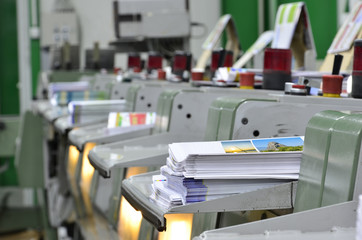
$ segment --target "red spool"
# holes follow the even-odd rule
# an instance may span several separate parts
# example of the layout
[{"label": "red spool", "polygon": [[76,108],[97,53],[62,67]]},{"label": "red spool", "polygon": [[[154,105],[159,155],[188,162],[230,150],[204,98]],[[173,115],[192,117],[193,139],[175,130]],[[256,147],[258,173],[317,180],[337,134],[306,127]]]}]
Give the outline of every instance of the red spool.
[{"label": "red spool", "polygon": [[323,75],[322,77],[323,81],[323,85],[322,90],[324,96],[332,96],[337,95],[339,96],[342,91],[342,86],[343,76],[339,75]]},{"label": "red spool", "polygon": [[149,53],[148,60],[147,69],[150,71],[156,69],[158,69],[162,68],[162,56],[160,54],[156,53]]},{"label": "red spool", "polygon": [[232,67],[233,63],[233,52],[231,51],[226,51],[225,55],[224,62],[223,66],[226,67]]},{"label": "red spool", "polygon": [[290,49],[282,49],[268,48],[265,50],[264,61],[264,70],[268,70],[281,71],[287,73],[291,73],[291,61],[292,53]]},{"label": "red spool", "polygon": [[162,69],[158,69],[158,79],[161,80],[165,80],[166,78],[166,72]]},{"label": "red spool", "polygon": [[249,72],[242,72],[244,73],[240,73],[239,76],[240,88],[249,89],[254,88],[255,77],[255,73]]},{"label": "red spool", "polygon": [[128,69],[137,68],[141,68],[141,59],[139,54],[134,54],[136,53],[132,54],[132,53],[128,55]]},{"label": "red spool", "polygon": [[199,80],[203,80],[204,72],[202,71],[192,71],[191,74],[191,79],[194,80],[198,81]]}]

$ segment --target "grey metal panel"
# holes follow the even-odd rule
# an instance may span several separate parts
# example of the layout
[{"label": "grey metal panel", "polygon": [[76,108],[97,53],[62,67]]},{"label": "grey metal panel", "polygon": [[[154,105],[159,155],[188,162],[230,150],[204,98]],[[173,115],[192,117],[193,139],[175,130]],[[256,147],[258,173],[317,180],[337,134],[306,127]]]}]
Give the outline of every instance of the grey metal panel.
[{"label": "grey metal panel", "polygon": [[357,202],[352,201],[321,208],[306,211],[260,221],[214,230],[207,231],[200,235],[200,239],[208,239],[208,235],[212,236],[212,234],[217,233],[223,234],[236,233],[241,235],[252,234],[262,234],[266,231],[272,231],[299,230],[305,232],[327,231],[331,230],[335,226],[347,228],[355,226],[356,216]]},{"label": "grey metal panel", "polygon": [[293,207],[293,193],[295,193],[296,184],[294,182],[282,184],[272,187],[265,188],[245,193],[232,195],[228,197],[201,202],[172,207],[169,209],[162,208],[150,200],[149,197],[152,191],[151,184],[153,175],[159,174],[159,172],[153,172],[135,176],[123,181],[122,186],[122,193],[131,204],[136,208],[142,211],[144,217],[150,221],[156,228],[163,229],[166,227],[166,223],[164,219],[164,214],[173,213],[193,213],[206,212],[204,213],[231,211],[257,210],[266,209],[284,209]]},{"label": "grey metal panel", "polygon": [[[254,102],[250,101],[245,103],[237,110],[234,129],[233,139],[263,137],[279,137],[297,135],[305,135],[305,129],[309,121],[315,114],[325,110],[331,110],[344,111],[348,110],[355,111],[362,111],[361,103],[353,101],[354,105],[336,104],[334,100],[328,101],[324,100],[320,105],[317,101],[313,103],[304,103],[301,98],[297,98],[301,102],[295,102],[291,103],[287,102]],[[248,124],[242,124],[241,119],[248,118]],[[259,136],[254,136],[255,129],[259,132]],[[280,97],[280,101],[284,100]]]},{"label": "grey metal panel", "polygon": [[97,146],[90,151],[89,155],[89,159],[91,163],[96,169],[100,171],[101,175],[105,177],[109,177],[112,169],[117,168],[136,166],[145,166],[160,165],[164,164],[168,155],[168,145],[170,142],[193,141],[202,139],[200,135],[186,134],[162,133],[153,135],[141,137],[131,140]]},{"label": "grey metal panel", "polygon": [[356,239],[355,236],[355,228],[343,228],[335,227],[327,231],[311,232],[303,232],[299,230],[290,230],[282,231],[278,230],[274,231],[265,231],[264,233],[256,234],[251,234],[243,235],[235,233],[218,233],[210,234],[204,238],[195,238],[192,240],[218,240],[222,239],[235,240],[291,240],[289,239],[298,240],[306,240],[304,239],[313,240],[352,240]]},{"label": "grey metal panel", "polygon": [[138,137],[146,136],[151,134],[152,130],[152,125],[144,125],[134,126],[119,128],[109,129],[106,127],[106,123],[97,124],[70,130],[68,137],[71,144],[76,146],[78,149],[83,150],[84,146],[87,142],[93,142],[99,144],[103,144],[118,141],[126,140]]},{"label": "grey metal panel", "polygon": [[81,127],[97,124],[104,122],[105,123],[107,122],[108,116],[101,115],[96,118],[98,119],[93,119],[92,121],[85,123],[77,123],[75,124],[70,122],[70,116],[62,116],[56,119],[54,123],[55,130],[56,130],[61,133],[64,134],[68,133],[71,129]]}]

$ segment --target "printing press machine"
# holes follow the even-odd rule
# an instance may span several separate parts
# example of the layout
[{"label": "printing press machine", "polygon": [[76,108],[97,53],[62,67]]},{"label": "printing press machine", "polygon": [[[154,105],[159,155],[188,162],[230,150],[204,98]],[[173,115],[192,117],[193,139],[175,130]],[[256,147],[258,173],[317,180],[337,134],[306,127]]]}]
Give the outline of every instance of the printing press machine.
[{"label": "printing press machine", "polygon": [[[157,169],[157,166],[164,164],[167,154],[166,144],[173,142],[186,141],[215,140],[278,136],[303,135],[305,127],[311,116],[320,111],[327,109],[360,111],[357,99],[337,99],[331,98],[287,96],[275,91],[226,89],[220,90],[213,88],[199,88],[201,89],[177,90],[169,90],[169,96],[164,92],[164,109],[169,109],[157,120],[159,128],[155,127],[152,133],[156,136],[148,136],[120,142],[97,146],[90,152],[90,160],[97,170],[93,177],[89,193],[93,205],[100,209],[92,212],[100,212],[103,218],[97,218],[96,222],[101,221],[106,228],[97,227],[100,239],[109,230],[109,222],[113,226],[110,233],[115,238],[117,233],[113,232],[117,226],[119,206],[121,195],[121,181],[127,174],[127,170],[134,166],[153,166],[153,168],[144,169],[144,172]],[[238,211],[257,209],[286,209],[288,213],[293,206],[290,200],[290,196],[295,196],[296,186],[295,182],[282,186],[278,186],[271,190],[278,198],[275,203],[256,203],[252,207],[245,205],[252,193],[248,196],[242,195],[224,199],[219,201],[225,206],[225,199],[229,204],[227,209],[221,208],[215,208],[217,201],[210,201],[182,206],[166,211],[155,206],[149,209],[156,212],[148,215],[147,205],[140,207],[135,202],[140,201],[142,206],[146,200],[141,196],[141,202],[138,197],[131,196],[135,190],[138,194],[137,188],[148,184],[149,178],[153,173],[147,173],[141,178],[135,177],[124,181],[122,192],[134,207],[139,208],[148,220],[159,229],[165,228],[164,215],[169,213],[194,212],[208,212],[212,209],[211,214],[194,214],[191,218],[202,223],[194,226],[192,236],[196,236],[206,229],[215,229],[217,219],[219,227],[237,224],[240,220],[240,214],[217,214],[213,212]],[[103,142],[101,137],[88,138],[86,133],[88,128],[91,137],[91,131],[96,129],[97,125],[71,130],[72,126],[64,125],[58,125],[57,131],[65,133],[73,132],[71,141],[81,148],[86,142],[97,141],[103,144],[117,139],[110,138]],[[214,101],[207,117],[206,110],[203,118],[194,118],[203,109],[207,109],[211,101],[202,108],[193,103],[205,101],[203,97],[199,100],[191,95],[197,92],[206,92],[215,96],[213,100],[220,96],[242,96],[238,98],[225,98]],[[141,226],[144,230],[139,233],[139,239],[150,233],[157,236],[152,227],[143,221]],[[135,92],[139,91],[137,84],[119,83],[114,86],[125,84]],[[110,154],[125,154],[121,161],[116,158],[109,161]],[[108,207],[103,204],[109,200],[101,195],[112,195],[113,201],[109,201]],[[177,100],[177,96],[179,91],[191,93]],[[194,121],[189,127],[182,121],[185,117]],[[112,170],[111,182],[98,175],[109,176]],[[187,135],[185,129],[194,133],[190,137],[182,138]],[[256,193],[256,196],[268,194],[266,190]],[[264,215],[271,216],[270,212],[262,211]],[[100,191],[104,186],[108,186],[105,192]],[[235,202],[243,201],[243,207]],[[175,131],[173,135],[165,132],[168,128],[170,133]],[[266,125],[264,119],[271,119]],[[140,99],[135,102],[144,104]],[[124,146],[130,147],[126,152]],[[201,124],[199,128],[193,124]],[[259,116],[262,112],[266,117]],[[275,194],[275,189],[281,192]],[[143,154],[134,154],[139,151]],[[201,134],[197,139],[196,134]],[[231,222],[226,221],[231,218]]]},{"label": "printing press machine", "polygon": [[194,240],[209,239],[292,239],[358,239],[361,235],[361,186],[360,182],[361,174],[360,164],[361,160],[361,151],[362,118],[361,114],[325,111],[315,115],[309,122],[306,130],[304,148],[297,190],[293,204],[295,213],[289,215],[231,227],[208,231],[207,230]]},{"label": "printing press machine", "polygon": [[[297,187],[297,182],[292,182],[269,188],[262,189],[257,191],[234,195],[224,198],[173,207],[169,209],[163,209],[149,200],[152,176],[158,173],[154,172],[132,177],[123,181],[122,186],[122,195],[137,209],[141,211],[144,217],[160,230],[167,229],[165,218],[171,214],[180,213],[194,213],[194,221],[202,224],[193,224],[192,236],[196,236],[202,232],[200,228],[209,229],[236,224],[237,221],[251,221],[240,215],[240,211],[275,209],[280,209],[287,212],[291,210],[294,206],[294,199]],[[255,102],[246,100],[242,105],[239,100],[238,104],[234,104],[235,115],[228,113],[224,106],[216,101],[213,105],[220,106],[219,111],[222,120],[218,121],[219,131],[212,128],[211,134],[206,134],[207,140],[212,140],[212,136],[217,140],[250,138],[255,137],[256,130],[259,134],[259,137],[268,136],[280,136],[303,135],[309,119],[315,114],[326,109],[331,109],[340,110],[347,109],[357,111],[361,111],[358,105],[359,101],[354,99],[343,99],[321,98],[312,97],[308,100],[304,97],[285,96],[280,98],[279,102]],[[273,117],[269,122],[257,125],[252,125],[253,121],[256,122],[261,119],[268,119],[271,113]],[[217,119],[210,109],[208,120],[208,126],[210,126],[210,119],[214,120]],[[215,213],[212,221],[210,216],[205,217],[204,213]],[[259,217],[268,217],[268,213],[263,210]],[[160,165],[165,163],[165,157],[159,159]],[[232,105],[232,99],[224,99],[224,101]],[[242,124],[247,121],[242,121],[246,116],[248,120],[246,124]],[[239,213],[225,213],[235,211]],[[206,220],[208,222],[203,222],[200,218]],[[126,162],[125,166],[131,165]],[[340,101],[337,106],[336,101]],[[256,218],[250,214],[251,218]],[[233,107],[229,107],[229,111]],[[232,120],[232,116],[236,116]],[[147,162],[147,158],[143,161]],[[215,214],[218,212],[222,214]]]},{"label": "printing press machine", "polygon": [[[238,96],[243,95],[260,98],[272,93],[271,91],[250,91],[234,89],[200,88],[202,89],[178,89],[167,90],[162,93],[158,102],[156,124],[152,136],[147,136],[130,140],[97,146],[93,149],[98,149],[102,150],[112,148],[113,151],[121,146],[121,152],[124,144],[128,148],[133,148],[133,158],[137,157],[139,158],[147,153],[153,154],[156,156],[160,154],[160,150],[162,155],[167,151],[166,144],[175,141],[188,141],[196,139],[201,139],[204,131],[207,114],[207,110],[212,101],[221,95],[231,95]],[[91,191],[96,191],[101,190],[102,194],[91,192],[91,198],[95,201],[94,205],[103,212],[108,213],[108,220],[116,225],[118,218],[118,212],[115,216],[115,213],[119,207],[120,195],[119,179],[123,179],[125,173],[117,170],[113,175],[117,180],[112,179],[108,181],[102,177],[98,177],[98,170],[92,180],[92,185],[98,188],[90,187]],[[72,142],[78,142],[78,146],[82,142],[86,141],[86,135],[72,135],[72,132],[76,133],[79,130],[74,130],[68,135]],[[108,205],[108,200],[106,196],[111,196],[111,188],[115,189],[109,204],[112,210],[111,211],[104,207]],[[142,151],[138,151],[139,146],[146,146]],[[98,136],[99,141],[104,143],[102,136]],[[83,234],[88,236],[83,227]],[[112,187],[112,182],[115,182],[115,187]],[[199,103],[195,109],[195,102]],[[80,133],[85,133],[80,128]],[[118,155],[113,152],[111,155]],[[148,165],[153,165],[151,161]],[[186,133],[185,129],[189,130]],[[103,203],[101,201],[102,197]]]},{"label": "printing press machine", "polygon": [[[125,157],[124,159],[123,157],[124,164],[123,162],[113,161],[109,161],[106,151],[107,150],[101,151],[103,147],[104,146],[97,146],[91,151],[90,158],[93,165],[95,165],[98,170],[100,170],[100,173],[104,175],[110,172],[110,169],[115,170],[117,169],[113,166],[122,167],[124,167],[144,165],[160,165],[165,162],[164,161],[165,157],[160,157],[161,155],[159,153],[160,149],[156,150],[154,149],[153,156],[151,152],[151,155],[155,161],[147,161],[147,156],[144,151],[147,151],[152,152],[152,149],[143,149],[142,153],[144,153],[140,158],[139,154],[130,158]],[[291,135],[290,129],[294,129],[292,127],[288,127],[288,125],[283,122],[283,124],[279,123],[280,125],[277,124],[272,126],[279,126],[279,130],[276,130],[272,133],[265,131],[267,127],[261,131],[257,128],[252,131],[253,127],[249,128],[250,130],[247,136],[243,137],[244,138],[252,137],[256,137],[257,132],[262,132],[262,136],[289,136],[290,133]],[[286,96],[282,96],[284,97],[279,97],[279,101],[281,102],[285,102],[289,101],[290,102],[307,101],[309,105],[307,106],[305,106],[304,110],[305,111],[309,112],[311,117],[313,111],[319,111],[317,110],[313,110],[313,108],[309,109],[309,106],[311,103],[315,102],[315,98],[300,97],[300,99],[298,100],[299,97],[293,96],[288,97]],[[229,127],[227,126],[229,123],[230,126],[230,122],[227,124],[222,125],[220,129],[224,129],[221,131],[214,130],[218,128],[216,128],[208,133],[212,135],[212,137],[215,137],[215,135],[221,134],[219,139],[229,139],[232,134],[232,130],[226,131],[225,130]],[[293,118],[291,114],[289,117],[294,121],[290,121],[289,120],[289,124],[292,124],[290,122],[294,122],[294,126],[298,128],[299,127],[298,131],[299,131],[298,135],[303,135],[304,130],[306,122],[309,119],[307,118],[304,119],[305,123],[303,128],[302,124],[297,125],[299,120],[300,122],[300,118],[296,117]],[[125,142],[125,144],[138,145],[147,143],[146,147],[150,143],[150,139],[153,144],[154,147],[154,140],[153,142],[154,137],[147,139],[149,137],[145,137],[144,141],[137,144],[138,140],[134,140],[137,142],[132,144],[132,140],[128,141]],[[319,98],[319,104],[323,105],[329,102],[330,102],[331,105],[337,103],[332,101],[340,101],[340,100],[344,101],[346,99],[332,99],[328,100],[327,98]],[[119,144],[115,143],[116,144],[110,144],[104,145],[105,150],[110,148],[108,147],[114,148],[111,152],[119,154],[119,152],[114,150],[114,149],[118,148],[123,144]],[[100,160],[93,161],[92,158],[97,155],[94,154],[92,157],[92,153],[98,151],[99,148],[100,155],[105,154],[106,157],[102,157],[105,159],[100,158]],[[294,116],[304,115],[304,112],[300,109],[304,109],[302,107],[299,109],[299,114],[297,110],[296,111],[296,115]],[[254,120],[250,121],[248,126],[246,128],[247,130],[250,125],[251,127],[250,123],[258,122],[256,121],[259,119],[263,119],[261,118],[256,117]],[[227,116],[231,116],[233,114],[232,111],[229,113],[225,115],[226,111],[225,109],[224,110],[224,117],[228,114],[230,114]],[[319,106],[315,108],[318,109],[322,109],[320,110],[327,109],[320,106]],[[171,140],[166,140],[165,144],[172,142]],[[294,106],[292,102],[289,107],[289,108],[293,108]],[[254,107],[251,103],[249,111]],[[264,107],[262,111],[264,111],[269,107]],[[118,169],[115,173],[119,177]],[[103,167],[97,166],[100,164],[104,165]],[[345,106],[346,105],[350,104],[350,102],[346,102]],[[284,120],[288,122],[288,117]],[[114,216],[113,217],[113,221],[117,221],[115,220],[118,218],[114,219]],[[290,110],[286,107],[288,110],[284,110],[287,112]],[[161,151],[166,152],[163,148]],[[165,152],[164,154],[163,152],[163,156],[166,156]],[[120,194],[117,194],[119,199],[120,195]],[[195,138],[192,141],[198,140]],[[209,119],[216,119],[214,118],[210,118],[209,116]],[[275,107],[276,110],[279,107]],[[240,121],[239,125],[242,125]],[[112,212],[111,215],[115,215]],[[224,106],[221,108],[225,108],[226,107]],[[99,180],[97,181],[101,181],[103,180]],[[272,110],[269,111],[273,112]],[[111,164],[108,166],[106,165]],[[112,177],[114,174],[113,172]],[[303,106],[303,104],[300,105]],[[242,131],[245,132],[245,130]],[[305,100],[308,99],[310,100]],[[269,128],[272,129],[274,128]],[[212,139],[214,138],[209,138]],[[122,154],[122,149],[121,152]],[[159,160],[156,159],[158,158]],[[133,163],[131,162],[134,161]],[[97,204],[100,205],[102,204]]]}]

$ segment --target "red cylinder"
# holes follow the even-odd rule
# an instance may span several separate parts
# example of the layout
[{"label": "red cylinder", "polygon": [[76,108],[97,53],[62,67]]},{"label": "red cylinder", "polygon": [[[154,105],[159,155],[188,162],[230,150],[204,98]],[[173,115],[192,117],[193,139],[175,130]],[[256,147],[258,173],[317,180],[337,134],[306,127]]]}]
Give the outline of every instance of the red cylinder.
[{"label": "red cylinder", "polygon": [[161,54],[153,52],[150,52],[148,58],[147,70],[150,71],[155,69],[159,69],[162,68],[162,58]]},{"label": "red cylinder", "polygon": [[353,70],[353,75],[357,74],[358,75],[362,75],[362,39],[358,39],[354,41],[354,53]]},{"label": "red cylinder", "polygon": [[362,98],[362,39],[358,39],[354,41],[354,59],[353,63],[352,82],[352,89],[351,96],[354,98]]},{"label": "red cylinder", "polygon": [[232,67],[233,63],[233,52],[231,51],[226,51],[225,54],[223,66],[226,67]]},{"label": "red cylinder", "polygon": [[323,96],[338,97],[342,91],[342,86],[343,76],[339,75],[324,75],[322,76],[323,82],[323,86],[322,88]]},{"label": "red cylinder", "polygon": [[162,69],[158,69],[158,79],[161,80],[165,80],[166,78],[166,72]]},{"label": "red cylinder", "polygon": [[254,87],[255,77],[255,73],[249,72],[242,72],[244,73],[240,73],[239,76],[240,88],[243,89],[253,89]]},{"label": "red cylinder", "polygon": [[283,49],[267,48],[266,50],[265,48],[264,63],[264,70],[272,70],[281,71],[287,73],[291,73],[291,61],[292,53],[290,49]]},{"label": "red cylinder", "polygon": [[141,68],[141,59],[139,54],[137,53],[129,53],[128,56],[128,69],[139,68]]},{"label": "red cylinder", "polygon": [[291,82],[291,61],[292,53],[290,49],[283,49],[267,48],[265,51],[264,58],[263,81],[263,89],[280,90],[284,90],[285,84],[287,82]]},{"label": "red cylinder", "polygon": [[187,70],[187,55],[185,54],[178,53],[180,54],[175,54],[174,58],[173,69],[174,71]]},{"label": "red cylinder", "polygon": [[223,50],[214,50],[212,53],[211,61],[211,65],[210,68],[212,72],[215,72],[217,70],[221,55],[221,51]]},{"label": "red cylinder", "polygon": [[197,80],[195,81],[199,80],[203,80],[204,72],[202,71],[192,71],[191,74],[191,79],[193,80]]}]

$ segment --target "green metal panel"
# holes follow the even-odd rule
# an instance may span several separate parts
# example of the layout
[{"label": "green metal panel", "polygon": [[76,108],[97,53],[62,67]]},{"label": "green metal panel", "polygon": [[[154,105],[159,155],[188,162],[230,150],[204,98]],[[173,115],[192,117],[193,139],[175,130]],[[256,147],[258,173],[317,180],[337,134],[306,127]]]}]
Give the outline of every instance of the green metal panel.
[{"label": "green metal panel", "polygon": [[316,114],[309,122],[306,129],[303,154],[301,164],[297,191],[296,195],[294,212],[302,211],[320,207],[322,199],[322,194],[324,186],[325,175],[328,161],[328,156],[331,134],[332,128],[337,119],[338,119],[346,115],[340,112],[332,111],[323,111],[323,112]]},{"label": "green metal panel", "polygon": [[94,202],[96,197],[98,185],[99,183],[99,179],[100,175],[98,171],[94,171],[92,178],[91,183],[89,194],[90,199],[92,203]]},{"label": "green metal panel", "polygon": [[39,116],[34,115],[30,110],[24,113],[21,125],[20,134],[20,145],[17,153],[16,154],[16,160],[19,183],[21,187],[25,187],[44,188],[44,173],[43,150],[43,126],[42,121],[43,119]]},{"label": "green metal panel", "polygon": [[20,121],[19,117],[4,116],[0,116],[0,122],[4,124],[4,129],[0,131],[0,147],[1,145],[0,152],[0,156],[3,157],[11,157],[15,155],[15,142],[17,135],[18,137],[19,121]]},{"label": "green metal panel", "polygon": [[[14,232],[21,230],[32,228],[38,229],[42,227],[42,221],[41,210],[38,206],[37,208],[6,208],[1,210],[0,221],[0,235],[5,233]],[[7,239],[6,237],[3,238]]]},{"label": "green metal panel", "polygon": [[220,121],[221,110],[224,103],[224,99],[223,98],[219,98],[215,100],[214,100],[209,108],[208,112],[208,116],[206,125],[206,129],[204,139],[206,141],[213,141],[217,140],[218,131],[219,127]]},{"label": "green metal panel", "polygon": [[14,164],[15,146],[16,137],[18,136],[19,124],[19,117],[9,116],[0,116],[0,122],[5,123],[5,128],[2,130],[0,130],[0,157],[1,155],[0,162],[0,166],[4,166],[7,165],[7,171],[0,173],[0,186],[17,185],[17,181],[16,172]]},{"label": "green metal panel", "polygon": [[117,169],[113,169],[112,172],[112,179],[113,177],[112,184],[112,194],[109,199],[109,207],[110,205],[108,212],[107,219],[114,227],[118,227],[117,226],[119,215],[120,206],[121,198],[121,187],[122,181],[125,177],[125,169],[123,168],[119,168]]},{"label": "green metal panel", "polygon": [[57,240],[57,229],[52,227],[50,224],[50,221],[48,217],[50,213],[49,214],[48,207],[48,203],[46,191],[43,187],[43,189],[37,189],[37,194],[41,211],[42,227],[44,235],[44,239],[51,240]]},{"label": "green metal panel", "polygon": [[0,158],[0,166],[8,165],[8,167],[6,171],[0,174],[0,186],[14,186],[18,185],[18,181],[16,172],[16,168],[14,162],[14,157],[9,157],[7,158]]},{"label": "green metal panel", "polygon": [[356,172],[358,167],[359,161],[362,132],[362,114],[352,114],[340,119],[339,119],[333,127],[331,138],[330,149],[328,157],[328,167],[326,173],[322,202],[321,206],[326,206],[352,200],[354,191]]},{"label": "green metal panel", "polygon": [[0,3],[0,73],[0,114],[19,114],[19,92],[16,86],[18,82],[18,61],[17,38],[17,26],[16,5],[16,1],[12,0],[1,0]]},{"label": "green metal panel", "polygon": [[246,101],[246,100],[251,101],[271,101],[269,100],[250,99],[236,98],[221,97],[213,101],[209,109],[205,137],[204,139],[207,141],[224,140],[228,140],[232,139],[232,135],[234,127],[235,117],[236,112],[240,105]]},{"label": "green metal panel", "polygon": [[159,133],[168,131],[169,127],[169,121],[172,111],[173,100],[176,95],[179,94],[180,90],[165,90],[165,91],[161,93],[158,99],[156,114],[156,121],[154,131],[154,133]]},{"label": "green metal panel", "polygon": [[86,215],[86,211],[82,194],[82,191],[80,186],[81,178],[81,173],[83,161],[83,157],[84,151],[80,151],[79,153],[78,160],[76,165],[75,174],[75,185],[73,189],[72,189],[74,197],[76,213],[77,213],[78,217],[83,217]]},{"label": "green metal panel", "polygon": [[134,111],[135,109],[135,105],[137,98],[137,94],[141,87],[141,85],[139,84],[135,84],[128,88],[127,95],[126,94],[127,109],[131,110],[129,111]]},{"label": "green metal panel", "polygon": [[139,233],[138,240],[152,240],[156,238],[154,236],[158,234],[158,232],[157,231],[152,224],[143,218],[141,222],[140,230]]},{"label": "green metal panel", "polygon": [[232,139],[232,135],[234,127],[235,117],[236,112],[239,106],[246,101],[246,99],[230,98],[223,98],[224,103],[222,106],[220,114],[220,121],[219,125],[217,139],[215,140],[228,140]]},{"label": "green metal panel", "polygon": [[222,15],[227,14],[231,14],[235,22],[236,27],[238,32],[239,39],[243,50],[247,49],[255,42],[259,35],[258,32],[258,1],[250,1],[230,0],[225,1],[221,1]]},{"label": "green metal panel", "polygon": [[194,213],[193,218],[193,220],[191,238],[195,237],[199,235],[203,232],[209,230],[215,229],[215,227],[217,224],[218,218],[218,214],[216,213]]}]

